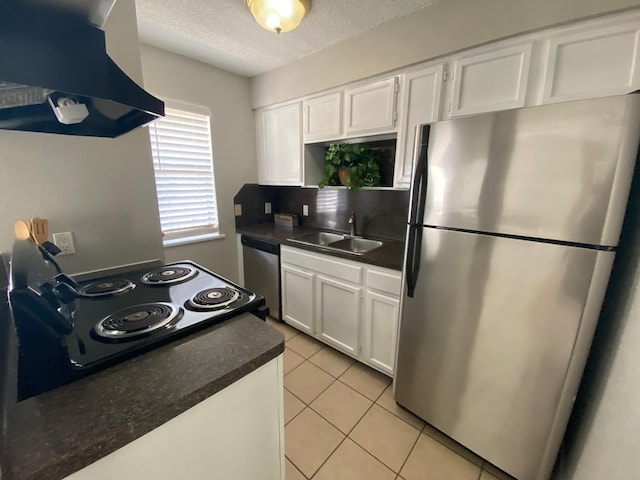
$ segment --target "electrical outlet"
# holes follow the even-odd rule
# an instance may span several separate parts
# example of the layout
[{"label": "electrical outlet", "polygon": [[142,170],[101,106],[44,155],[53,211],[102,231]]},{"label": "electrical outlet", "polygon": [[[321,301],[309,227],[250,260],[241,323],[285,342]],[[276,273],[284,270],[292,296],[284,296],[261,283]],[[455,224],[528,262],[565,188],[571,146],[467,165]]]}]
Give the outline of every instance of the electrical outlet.
[{"label": "electrical outlet", "polygon": [[265,202],[264,206],[265,208],[265,214],[271,214],[272,210],[271,207],[271,203],[269,202]]},{"label": "electrical outlet", "polygon": [[240,204],[234,204],[235,217],[236,216],[242,216],[242,205]]},{"label": "electrical outlet", "polygon": [[303,207],[303,216],[307,216],[309,215],[308,210],[308,205],[304,204]]},{"label": "electrical outlet", "polygon": [[76,253],[72,232],[63,232],[59,233],[53,233],[53,242],[61,251],[58,255],[68,255]]}]

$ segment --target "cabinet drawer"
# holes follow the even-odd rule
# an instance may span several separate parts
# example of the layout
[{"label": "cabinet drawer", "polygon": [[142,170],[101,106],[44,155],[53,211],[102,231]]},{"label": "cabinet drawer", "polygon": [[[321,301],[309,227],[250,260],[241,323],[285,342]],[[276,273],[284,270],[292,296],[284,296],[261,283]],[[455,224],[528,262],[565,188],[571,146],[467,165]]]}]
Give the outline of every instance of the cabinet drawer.
[{"label": "cabinet drawer", "polygon": [[401,274],[392,270],[384,269],[374,269],[368,268],[366,275],[366,283],[368,288],[396,296],[400,296],[401,288]]},{"label": "cabinet drawer", "polygon": [[325,255],[309,253],[287,247],[281,248],[281,261],[282,263],[310,269],[317,273],[321,273],[356,284],[362,285],[362,272],[363,268],[354,263],[347,260],[340,260]]}]

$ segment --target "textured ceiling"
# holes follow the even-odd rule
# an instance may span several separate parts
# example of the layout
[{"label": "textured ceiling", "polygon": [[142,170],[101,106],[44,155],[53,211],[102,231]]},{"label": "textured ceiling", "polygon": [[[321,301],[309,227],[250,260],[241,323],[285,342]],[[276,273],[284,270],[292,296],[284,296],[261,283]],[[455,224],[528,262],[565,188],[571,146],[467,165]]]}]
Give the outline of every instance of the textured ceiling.
[{"label": "textured ceiling", "polygon": [[435,3],[436,0],[312,0],[312,10],[296,30],[278,35],[264,29],[258,25],[248,11],[243,0],[135,0],[136,4],[140,37],[143,42],[196,59],[244,76],[253,76],[286,64],[334,44],[352,37],[394,18],[404,16]]}]

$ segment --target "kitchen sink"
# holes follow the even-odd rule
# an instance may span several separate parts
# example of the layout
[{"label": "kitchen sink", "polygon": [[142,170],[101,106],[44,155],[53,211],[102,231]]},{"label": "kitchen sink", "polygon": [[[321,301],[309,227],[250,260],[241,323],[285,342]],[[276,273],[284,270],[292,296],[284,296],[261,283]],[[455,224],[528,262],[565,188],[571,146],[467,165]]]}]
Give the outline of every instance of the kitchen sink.
[{"label": "kitchen sink", "polygon": [[289,239],[291,241],[309,244],[319,246],[327,246],[332,243],[340,241],[344,239],[344,235],[334,233],[324,232],[316,232]]},{"label": "kitchen sink", "polygon": [[327,232],[317,232],[287,239],[290,241],[319,247],[331,250],[349,253],[357,255],[362,255],[382,246],[386,243],[381,241]]},{"label": "kitchen sink", "polygon": [[360,238],[349,237],[331,244],[330,245],[331,248],[337,249],[357,254],[363,254],[383,245],[382,241]]}]

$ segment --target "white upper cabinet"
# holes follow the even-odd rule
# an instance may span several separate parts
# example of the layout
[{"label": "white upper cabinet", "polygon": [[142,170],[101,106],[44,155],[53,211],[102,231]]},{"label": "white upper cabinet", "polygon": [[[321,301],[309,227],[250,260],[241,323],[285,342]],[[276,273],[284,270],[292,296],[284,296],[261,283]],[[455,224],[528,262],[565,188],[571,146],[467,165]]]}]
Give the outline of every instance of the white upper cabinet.
[{"label": "white upper cabinet", "polygon": [[606,27],[585,29],[557,36],[548,40],[548,52],[546,73],[544,83],[542,103],[551,103],[628,93],[640,87],[639,60],[639,48],[640,26],[637,20],[632,23],[613,25]]},{"label": "white upper cabinet", "polygon": [[304,129],[304,142],[314,142],[339,138],[342,134],[342,92],[335,92],[330,94],[319,96],[304,100],[303,105]]},{"label": "white upper cabinet", "polygon": [[301,102],[295,102],[279,106],[256,111],[256,126],[258,169],[258,180],[261,185],[303,185],[302,148],[301,123]]},{"label": "white upper cabinet", "polygon": [[459,57],[453,61],[453,91],[450,112],[451,117],[523,107],[525,102],[532,43],[524,44],[478,54]]},{"label": "white upper cabinet", "polygon": [[416,127],[422,124],[431,123],[439,119],[441,101],[442,81],[444,65],[440,64],[432,67],[409,73],[404,75],[402,93],[400,104],[400,121],[397,144],[394,183],[394,188],[409,188],[412,171],[412,164],[415,153],[415,147]]},{"label": "white upper cabinet", "polygon": [[380,134],[395,131],[396,110],[397,76],[389,79],[345,90],[345,132],[346,136]]}]

